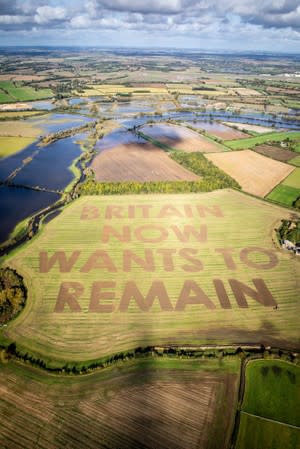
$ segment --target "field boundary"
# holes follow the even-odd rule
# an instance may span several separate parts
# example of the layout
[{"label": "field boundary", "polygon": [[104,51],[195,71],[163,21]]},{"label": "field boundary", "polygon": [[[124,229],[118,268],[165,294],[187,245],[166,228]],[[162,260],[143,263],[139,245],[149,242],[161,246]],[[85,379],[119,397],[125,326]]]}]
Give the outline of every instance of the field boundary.
[{"label": "field boundary", "polygon": [[240,413],[243,414],[256,418],[260,420],[268,421],[269,422],[276,423],[276,424],[300,430],[300,427],[286,423],[268,418],[263,417],[259,415],[257,415],[241,410]]}]

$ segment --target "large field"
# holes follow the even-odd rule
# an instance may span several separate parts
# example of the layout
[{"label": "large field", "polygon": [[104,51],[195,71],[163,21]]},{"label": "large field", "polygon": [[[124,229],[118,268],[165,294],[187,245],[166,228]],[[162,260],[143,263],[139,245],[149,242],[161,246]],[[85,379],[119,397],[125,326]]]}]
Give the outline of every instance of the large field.
[{"label": "large field", "polygon": [[205,156],[222,170],[227,173],[239,183],[244,191],[255,195],[264,197],[278,184],[294,170],[294,167],[288,165],[278,161],[276,161],[256,153],[250,150],[243,150],[245,151],[211,154]]},{"label": "large field", "polygon": [[42,354],[47,359],[78,361],[97,358],[138,346],[157,344],[245,343],[250,341],[292,347],[299,347],[298,299],[299,295],[299,262],[292,255],[275,249],[272,239],[273,230],[282,218],[291,216],[288,211],[234,191],[222,190],[207,194],[94,197],[84,197],[76,201],[45,227],[40,235],[6,262],[24,275],[29,291],[28,304],[20,316],[7,326],[5,334],[16,342],[18,349]]},{"label": "large field", "polygon": [[165,357],[158,359],[143,359],[121,363],[113,368],[107,368],[101,372],[77,377],[55,376],[15,363],[1,365],[0,378],[0,445],[2,449],[28,448],[37,447],[41,449],[85,448],[134,449],[181,449],[185,447],[192,449],[219,449],[228,443],[231,434],[237,397],[239,364],[237,360],[224,360],[221,367],[218,361],[208,361],[174,360]]},{"label": "large field", "polygon": [[241,422],[236,449],[280,449],[284,447],[296,448],[300,446],[300,388],[299,384],[300,376],[300,367],[284,362],[276,360],[256,360],[248,363],[246,370],[246,382],[245,393],[241,411]]},{"label": "large field", "polygon": [[205,153],[226,151],[226,148],[212,140],[199,134],[196,132],[181,126],[166,124],[158,124],[156,125],[146,125],[141,128],[142,133],[170,147],[187,152],[201,152]]},{"label": "large field", "polygon": [[181,166],[171,159],[166,152],[149,143],[143,144],[135,144],[127,145],[119,145],[110,150],[102,151],[93,161],[91,166],[95,173],[95,177],[97,181],[155,181],[165,180],[170,181],[186,180],[188,181],[199,180],[200,177],[192,173]]}]

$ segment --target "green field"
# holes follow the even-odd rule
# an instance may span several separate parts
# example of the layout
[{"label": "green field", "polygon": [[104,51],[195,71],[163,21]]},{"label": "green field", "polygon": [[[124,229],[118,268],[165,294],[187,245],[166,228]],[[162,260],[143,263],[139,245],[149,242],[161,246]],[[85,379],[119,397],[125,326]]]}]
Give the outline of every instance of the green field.
[{"label": "green field", "polygon": [[103,370],[80,376],[55,375],[15,362],[0,365],[0,446],[5,449],[26,448],[33,447],[63,449],[67,447],[75,449],[89,448],[132,449],[166,448],[175,449],[186,447],[193,449],[218,449],[227,445],[231,435],[237,398],[239,375],[239,360],[226,358],[220,366],[219,360],[202,360],[172,359],[165,356],[158,358],[140,358],[116,364]]},{"label": "green field", "polygon": [[298,449],[300,445],[300,429],[298,429],[274,422],[265,420],[254,416],[241,413],[241,418],[240,422],[238,438],[235,448],[236,449]]},{"label": "green field", "polygon": [[281,183],[277,186],[268,194],[266,198],[271,200],[288,206],[292,206],[294,202],[300,195],[299,189],[285,185]]},{"label": "green field", "polygon": [[261,135],[249,138],[228,141],[222,142],[227,146],[234,150],[254,148],[257,145],[263,144],[269,142],[280,142],[288,138],[291,140],[300,140],[300,132],[294,132],[291,131],[287,132],[276,132],[268,133]]},{"label": "green field", "polygon": [[20,101],[27,101],[43,99],[53,96],[53,92],[49,89],[34,89],[33,87],[21,85],[20,83],[14,83],[10,81],[0,81],[0,103],[10,103]]},{"label": "green field", "polygon": [[[289,217],[288,211],[235,191],[223,190],[204,194],[176,195],[129,195],[109,197],[83,197],[73,203],[43,229],[42,233],[5,261],[24,276],[29,290],[28,303],[21,315],[7,326],[4,335],[17,342],[18,350],[42,355],[45,359],[59,363],[96,359],[121,351],[151,344],[213,344],[250,342],[299,347],[298,307],[299,287],[297,283],[298,262],[290,254],[275,249],[272,240],[273,229],[282,218]],[[56,258],[62,258],[60,269]],[[117,215],[111,218],[111,211]]]},{"label": "green field", "polygon": [[300,156],[296,156],[296,157],[290,160],[289,159],[289,163],[298,167],[300,167]]},{"label": "green field", "polygon": [[242,411],[287,424],[300,427],[300,367],[280,360],[256,360],[248,363],[246,370],[246,383]]},{"label": "green field", "polygon": [[299,190],[299,195],[300,193],[300,168],[296,168],[290,175],[286,177],[282,183],[282,185],[283,185],[295,188]]},{"label": "green field", "polygon": [[33,137],[19,137],[13,136],[15,137],[0,136],[0,159],[11,155],[22,150],[32,143],[37,139]]},{"label": "green field", "polygon": [[244,399],[242,405],[240,429],[236,448],[241,449],[245,448],[256,449],[262,448],[267,449],[280,449],[284,447],[286,449],[295,449],[299,447],[300,439],[300,367],[289,363],[278,360],[257,360],[248,362],[246,370],[246,382]]},{"label": "green field", "polygon": [[288,206],[292,206],[295,201],[300,197],[300,168],[296,168],[293,172],[284,179],[284,181],[274,188],[266,198]]}]

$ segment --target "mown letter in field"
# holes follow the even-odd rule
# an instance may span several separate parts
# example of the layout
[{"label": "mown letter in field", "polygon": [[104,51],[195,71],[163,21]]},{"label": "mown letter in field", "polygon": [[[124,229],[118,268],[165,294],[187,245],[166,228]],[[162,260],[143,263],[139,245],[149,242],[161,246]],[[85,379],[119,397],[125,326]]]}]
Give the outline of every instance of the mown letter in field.
[{"label": "mown letter in field", "polygon": [[219,206],[215,205],[210,207],[199,205],[195,206],[197,207],[198,213],[200,217],[206,217],[208,213],[209,214],[212,215],[216,217],[222,217],[224,216]]},{"label": "mown letter in field", "polygon": [[277,304],[274,298],[263,280],[264,279],[253,279],[252,281],[256,289],[256,290],[241,282],[237,280],[233,279],[229,279],[230,286],[236,299],[238,305],[242,308],[247,308],[248,304],[246,298],[247,295],[264,306],[276,306]]},{"label": "mown letter in field", "polygon": [[175,311],[184,311],[186,306],[186,305],[195,304],[205,305],[207,308],[212,309],[216,308],[215,304],[214,304],[199,286],[195,281],[190,281],[185,281],[178,299],[175,309]]},{"label": "mown letter in field", "polygon": [[64,251],[58,251],[53,254],[49,259],[47,251],[40,251],[40,273],[48,273],[53,266],[58,262],[60,272],[70,272],[77,260],[80,255],[81,251],[74,251],[68,259]]},{"label": "mown letter in field", "polygon": [[122,231],[117,230],[111,226],[107,225],[106,224],[103,228],[102,233],[102,243],[107,243],[110,241],[110,237],[112,236],[121,242],[126,243],[130,242],[131,240],[131,231],[130,226],[123,226]]},{"label": "mown letter in field", "polygon": [[232,270],[236,270],[237,267],[233,259],[232,254],[234,250],[233,248],[217,248],[216,247],[215,252],[219,253],[223,256],[226,267]]},{"label": "mown letter in field", "polygon": [[60,313],[64,311],[65,305],[69,306],[70,311],[75,312],[81,312],[81,308],[77,300],[84,292],[84,288],[82,284],[78,282],[63,282],[60,287],[59,293],[57,299],[55,307],[54,312]]},{"label": "mown letter in field", "polygon": [[194,257],[198,252],[199,251],[195,248],[183,248],[179,251],[179,255],[184,259],[191,263],[189,264],[185,264],[181,266],[182,269],[187,272],[198,272],[203,270],[203,266],[202,262]]},{"label": "mown letter in field", "polygon": [[105,269],[110,272],[115,272],[118,270],[117,269],[109,255],[106,251],[102,250],[95,250],[84,265],[80,270],[82,272],[88,272],[92,270],[93,269]]},{"label": "mown letter in field", "polygon": [[199,229],[199,231],[193,226],[189,225],[185,225],[182,231],[179,227],[175,226],[171,226],[171,228],[179,241],[184,242],[188,242],[190,241],[190,237],[193,236],[196,241],[199,242],[206,242],[207,240],[207,225],[201,225]]},{"label": "mown letter in field", "polygon": [[[248,266],[252,268],[261,269],[271,269],[275,267],[278,263],[278,260],[276,254],[272,251],[270,250],[257,247],[248,247],[250,248],[245,248],[241,250],[240,254],[240,258],[242,262],[243,262]],[[249,260],[249,255],[252,253],[257,253],[261,255],[262,254],[267,257],[268,261],[266,262],[257,262],[250,259]]]},{"label": "mown letter in field", "polygon": [[145,258],[142,258],[135,254],[133,251],[129,250],[124,250],[123,255],[123,268],[124,272],[131,272],[132,268],[132,262],[133,262],[144,269],[145,271],[152,272],[155,270],[155,266],[154,262],[153,251],[150,249],[146,249],[144,250]]},{"label": "mown letter in field", "polygon": [[89,205],[87,205],[83,207],[80,219],[83,220],[91,220],[95,219],[99,217],[99,210],[97,207]]},{"label": "mown letter in field", "polygon": [[225,309],[229,309],[232,308],[230,301],[222,280],[218,279],[214,279],[213,281],[216,292],[220,302],[221,307]]},{"label": "mown letter in field", "polygon": [[155,298],[158,298],[162,311],[173,311],[173,307],[163,282],[156,279],[152,284],[145,298],[139,290],[134,281],[130,281],[126,283],[120,303],[119,308],[120,312],[127,312],[131,299],[134,299],[142,311],[147,312],[152,306]]},{"label": "mown letter in field", "polygon": [[109,281],[99,281],[93,283],[89,308],[89,312],[96,313],[110,313],[114,311],[114,304],[108,303],[101,304],[100,301],[103,300],[110,300],[115,299],[115,293],[113,290],[107,291],[103,291],[103,289],[115,289],[117,283]]},{"label": "mown letter in field", "polygon": [[164,271],[171,272],[169,271],[174,271],[173,255],[177,254],[176,253],[176,249],[162,248],[158,249],[157,250],[157,254],[161,255],[162,257],[163,267]]},{"label": "mown letter in field", "polygon": [[150,225],[144,225],[139,227],[135,229],[135,235],[136,239],[142,242],[147,243],[159,243],[167,239],[168,237],[168,231],[164,228],[162,226],[154,225],[148,224]]},{"label": "mown letter in field", "polygon": [[158,215],[158,218],[175,217],[180,218],[183,216],[181,212],[175,207],[171,205],[164,205],[161,209]]},{"label": "mown letter in field", "polygon": [[123,208],[122,206],[118,206],[110,205],[106,207],[105,218],[107,219],[120,218],[124,218],[123,213]]}]

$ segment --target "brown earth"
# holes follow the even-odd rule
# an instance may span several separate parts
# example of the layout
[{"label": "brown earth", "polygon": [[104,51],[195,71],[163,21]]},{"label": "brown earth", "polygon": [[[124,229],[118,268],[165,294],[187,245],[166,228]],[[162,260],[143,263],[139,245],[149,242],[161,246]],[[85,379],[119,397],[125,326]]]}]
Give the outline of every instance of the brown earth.
[{"label": "brown earth", "polygon": [[227,173],[239,183],[244,191],[262,197],[266,196],[271,190],[291,173],[295,168],[278,161],[276,161],[249,150],[244,150],[242,151],[236,151],[214,154],[209,154],[205,156],[221,169]]},{"label": "brown earth", "polygon": [[94,159],[91,166],[95,173],[97,181],[110,181],[114,182],[125,181],[137,181],[141,182],[150,181],[174,181],[178,180],[195,181],[200,179],[200,177],[192,173],[175,162],[162,150],[149,143],[144,144],[125,144],[119,145],[109,150],[103,151],[98,155]]},{"label": "brown earth", "polygon": [[256,132],[259,133],[263,133],[272,132],[275,130],[270,127],[266,127],[258,125],[247,124],[234,122],[223,122],[225,125],[234,126],[239,129],[243,129]]},{"label": "brown earth", "polygon": [[294,152],[280,147],[268,145],[258,145],[260,146],[256,146],[254,150],[258,153],[269,157],[276,160],[283,162],[287,162],[296,157],[297,153]]},{"label": "brown earth", "polygon": [[[219,449],[227,446],[231,433],[237,390],[237,374],[200,370],[186,369],[154,369],[146,365],[145,361],[137,362],[132,367],[132,362],[129,371],[123,366],[80,377],[56,376],[14,363],[1,366],[0,379],[0,447],[7,449],[23,448],[58,449],[62,448],[77,449],[87,448],[126,449]],[[143,363],[143,370],[138,364]]]},{"label": "brown earth", "polygon": [[[181,126],[176,125],[164,124],[163,127],[166,132],[159,134],[155,125],[151,126],[146,126],[141,128],[141,132],[172,148],[180,150],[187,152],[202,152],[207,153],[211,152],[213,153],[217,152],[224,151],[223,147],[215,142],[201,135],[196,132]],[[173,130],[176,130],[177,136],[173,138],[172,134]],[[166,135],[170,128],[171,136]]]}]

